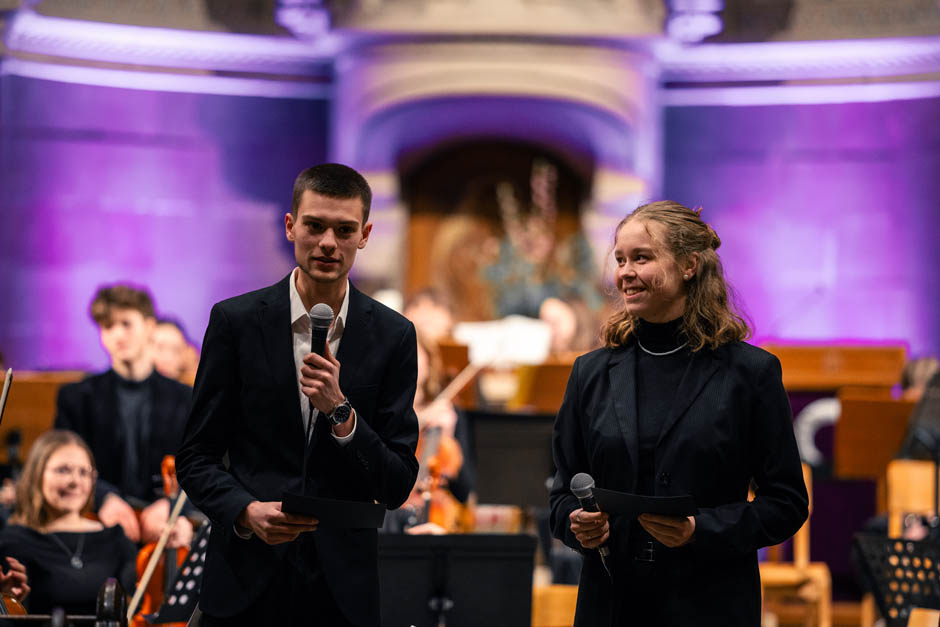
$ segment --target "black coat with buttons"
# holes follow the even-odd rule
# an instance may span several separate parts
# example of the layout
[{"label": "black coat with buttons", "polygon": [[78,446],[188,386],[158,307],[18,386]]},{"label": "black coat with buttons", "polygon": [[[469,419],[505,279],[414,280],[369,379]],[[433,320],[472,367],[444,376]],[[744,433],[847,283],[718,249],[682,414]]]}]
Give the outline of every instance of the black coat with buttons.
[{"label": "black coat with buttons", "polygon": [[[177,459],[178,480],[192,501],[213,520],[199,607],[212,616],[226,617],[243,611],[263,593],[285,558],[304,560],[319,568],[339,609],[354,625],[379,625],[376,529],[320,528],[290,543],[270,546],[255,537],[245,540],[234,535],[234,524],[241,511],[253,500],[280,501],[285,491],[302,492],[305,438],[293,353],[288,275],[275,285],[215,304],[211,312],[195,383],[192,408]],[[405,502],[415,481],[419,464],[414,455],[418,435],[417,420],[412,407],[416,386],[417,351],[414,327],[408,320],[350,286],[349,306],[337,359],[341,363],[339,384],[357,414],[354,438],[343,447],[335,441],[323,416],[317,421],[309,454],[306,494],[336,499],[384,503],[390,510]],[[305,542],[315,546],[308,552]]]},{"label": "black coat with buttons", "polygon": [[[696,352],[679,387],[671,415],[667,416],[655,451],[655,496],[693,495],[698,509],[692,543],[678,549],[670,563],[681,563],[664,592],[666,625],[758,626],[760,622],[760,585],[756,549],[779,543],[796,532],[808,516],[808,500],[793,432],[790,405],[782,384],[780,363],[773,355],[740,341]],[[598,487],[631,493],[636,491],[638,450],[636,396],[636,345],[632,342],[623,348],[596,350],[576,360],[553,431],[553,452],[557,470],[551,494],[551,524],[554,535],[585,555],[578,596],[575,626],[630,625],[631,608],[611,602],[623,596],[623,573],[628,562],[629,520],[611,518],[611,579],[605,571],[596,551],[584,551],[570,530],[569,514],[580,506],[569,490],[570,479],[579,472],[589,472]],[[756,498],[748,503],[748,489],[752,478],[756,486]]]}]

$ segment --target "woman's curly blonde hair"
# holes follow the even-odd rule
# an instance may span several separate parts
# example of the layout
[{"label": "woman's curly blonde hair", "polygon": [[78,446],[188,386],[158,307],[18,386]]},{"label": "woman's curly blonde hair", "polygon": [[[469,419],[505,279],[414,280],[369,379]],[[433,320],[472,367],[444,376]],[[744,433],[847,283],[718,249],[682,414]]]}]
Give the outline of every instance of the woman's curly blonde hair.
[{"label": "woman's curly blonde hair", "polygon": [[[701,220],[699,212],[672,201],[658,201],[640,206],[619,223],[614,233],[615,242],[622,227],[629,222],[636,221],[659,224],[662,228],[660,233],[662,242],[652,230],[650,235],[674,258],[677,272],[682,272],[678,265],[697,254],[698,260],[694,276],[686,282],[686,300],[681,329],[687,339],[689,346],[694,352],[706,347],[714,349],[723,344],[746,339],[751,333],[745,321],[734,309],[720,259],[716,251],[722,242],[712,228]],[[638,317],[621,309],[607,319],[600,330],[605,346],[612,348],[625,346],[635,331]]]}]

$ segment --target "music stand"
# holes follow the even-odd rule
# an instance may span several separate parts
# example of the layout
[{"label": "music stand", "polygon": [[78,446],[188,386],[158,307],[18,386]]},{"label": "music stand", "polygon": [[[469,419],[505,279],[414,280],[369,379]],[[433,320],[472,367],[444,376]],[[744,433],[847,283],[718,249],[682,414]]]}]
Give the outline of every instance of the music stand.
[{"label": "music stand", "polygon": [[195,535],[190,547],[189,555],[165,593],[163,602],[155,615],[144,616],[148,624],[163,624],[171,622],[185,622],[189,621],[196,609],[200,592],[211,526],[208,522],[202,526]]},{"label": "music stand", "polygon": [[477,475],[476,482],[476,492],[480,503],[512,504],[522,507],[544,507],[547,503],[545,483],[555,473],[551,442],[554,418],[554,414],[535,414],[523,412],[504,412],[493,410],[467,411],[472,431]]},{"label": "music stand", "polygon": [[868,579],[880,611],[889,627],[906,627],[911,609],[915,607],[940,609],[940,545],[933,542],[886,538],[881,536],[856,534],[854,542],[861,554],[864,574]]},{"label": "music stand", "polygon": [[380,534],[378,539],[381,600],[381,621],[383,625],[426,627],[479,627],[483,625],[529,625],[531,621],[532,580],[536,537],[527,535],[466,534],[441,536],[394,534]]}]

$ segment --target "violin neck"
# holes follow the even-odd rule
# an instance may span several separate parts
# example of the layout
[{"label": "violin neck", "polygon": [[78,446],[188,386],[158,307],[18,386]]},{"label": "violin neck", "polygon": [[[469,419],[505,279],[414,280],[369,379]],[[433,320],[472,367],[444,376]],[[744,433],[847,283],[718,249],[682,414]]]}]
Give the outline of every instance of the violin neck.
[{"label": "violin neck", "polygon": [[424,441],[422,452],[422,459],[418,461],[423,467],[430,458],[437,454],[440,447],[442,436],[442,428],[438,426],[436,427],[429,427],[422,436]]}]

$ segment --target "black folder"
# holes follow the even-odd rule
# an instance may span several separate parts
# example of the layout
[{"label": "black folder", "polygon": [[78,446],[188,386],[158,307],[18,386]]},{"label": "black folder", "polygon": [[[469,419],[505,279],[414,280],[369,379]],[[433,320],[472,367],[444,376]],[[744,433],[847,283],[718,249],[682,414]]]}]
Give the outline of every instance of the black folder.
[{"label": "black folder", "polygon": [[285,492],[282,496],[282,511],[289,513],[306,515],[316,517],[321,527],[344,528],[382,528],[386,508],[384,504],[342,500],[305,496]]},{"label": "black folder", "polygon": [[626,493],[600,488],[594,488],[593,493],[599,509],[611,515],[619,515],[634,518],[643,513],[679,517],[694,516],[698,511],[693,497],[688,495],[661,497],[641,495]]}]

